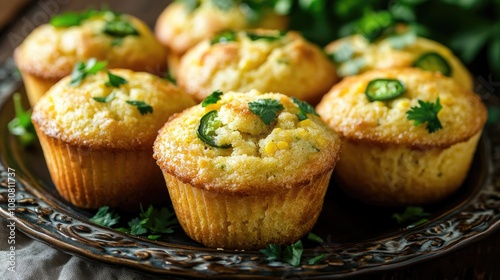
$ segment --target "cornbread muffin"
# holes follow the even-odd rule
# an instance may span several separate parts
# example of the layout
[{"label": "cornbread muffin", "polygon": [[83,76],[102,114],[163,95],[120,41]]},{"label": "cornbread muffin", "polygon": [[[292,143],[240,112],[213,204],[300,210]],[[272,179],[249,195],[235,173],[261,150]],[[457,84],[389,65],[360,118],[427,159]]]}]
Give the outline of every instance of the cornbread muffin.
[{"label": "cornbread muffin", "polygon": [[[203,40],[211,37],[217,33],[226,30],[237,30],[260,27],[274,29],[286,29],[288,25],[288,18],[277,14],[270,6],[263,9],[256,13],[246,5],[245,1],[224,1],[230,6],[220,6],[212,0],[203,0],[199,1],[174,1],[165,8],[158,18],[155,28],[155,33],[159,41],[166,47],[168,51],[167,55],[170,72],[175,75],[179,60],[186,51]],[[269,4],[263,2],[258,5],[265,6]],[[192,6],[193,2],[197,5]]]},{"label": "cornbread muffin", "polygon": [[[328,125],[343,137],[344,147],[341,159],[337,165],[334,176],[346,193],[365,202],[379,205],[392,206],[427,204],[441,200],[458,189],[465,178],[469,168],[487,116],[485,107],[477,96],[471,91],[461,86],[452,79],[439,74],[414,68],[387,70],[373,70],[357,76],[348,77],[334,86],[317,107],[317,111]],[[370,83],[378,79],[395,79],[403,85],[404,92],[399,96],[386,101],[369,101]],[[379,82],[378,93],[380,96],[386,90],[398,87],[393,84],[385,88]]]},{"label": "cornbread muffin", "polygon": [[192,98],[168,82],[148,73],[115,68],[111,73],[124,79],[118,86],[110,81],[108,74],[102,71],[94,75],[88,75],[78,86],[70,85],[70,77],[64,78],[51,88],[33,108],[32,120],[41,145],[52,180],[61,196],[76,206],[83,208],[97,208],[104,205],[131,210],[137,208],[140,202],[145,205],[165,201],[168,196],[164,188],[164,180],[152,157],[152,145],[159,129],[171,115],[195,104]]},{"label": "cornbread muffin", "polygon": [[461,85],[469,89],[473,89],[473,80],[471,75],[462,62],[454,55],[450,49],[435,41],[417,36],[403,28],[398,28],[398,33],[391,36],[385,36],[373,42],[369,41],[359,34],[344,37],[332,42],[325,47],[326,53],[332,56],[337,65],[337,72],[339,76],[343,77],[357,74],[376,69],[391,69],[398,68],[415,67],[427,57],[431,63],[435,63],[434,59],[444,59],[443,66],[449,77],[450,76]]},{"label": "cornbread muffin", "polygon": [[334,66],[324,54],[319,47],[309,42],[296,32],[290,31],[285,33],[277,30],[269,30],[260,29],[234,32],[224,32],[213,38],[202,42],[187,52],[180,62],[177,80],[179,85],[198,100],[202,100],[214,90],[218,89],[224,91],[247,91],[254,89],[264,92],[278,92],[307,101],[312,104],[317,104],[324,93],[328,91],[337,79]]},{"label": "cornbread muffin", "polygon": [[153,147],[155,159],[163,172],[178,220],[185,231],[191,238],[209,247],[233,249],[255,249],[264,247],[271,243],[288,244],[297,240],[313,227],[322,208],[323,201],[332,171],[338,159],[341,148],[340,137],[325,125],[310,106],[281,94],[252,92],[245,93],[228,92],[222,95],[219,100],[211,98],[212,104],[195,106],[173,116],[160,131]]},{"label": "cornbread muffin", "polygon": [[44,24],[38,27],[29,34],[20,46],[15,49],[14,57],[17,65],[22,75],[30,103],[32,107],[44,93],[59,80],[71,73],[74,65],[79,61],[84,61],[90,58],[95,58],[99,60],[107,60],[109,68],[123,68],[138,71],[143,71],[160,74],[166,70],[166,51],[156,39],[147,25],[140,20],[132,16],[124,14],[119,15],[109,11],[87,11],[89,12],[63,14],[53,18],[52,23]]}]

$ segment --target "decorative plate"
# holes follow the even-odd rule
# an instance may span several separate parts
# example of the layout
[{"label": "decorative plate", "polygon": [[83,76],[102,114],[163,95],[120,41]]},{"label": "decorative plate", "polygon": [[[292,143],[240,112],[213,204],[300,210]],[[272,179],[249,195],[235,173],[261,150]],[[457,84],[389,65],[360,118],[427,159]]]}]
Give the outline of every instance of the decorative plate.
[{"label": "decorative plate", "polygon": [[[467,178],[460,190],[443,202],[425,207],[425,211],[431,213],[427,223],[411,228],[398,224],[390,218],[392,214],[403,209],[389,209],[365,205],[349,198],[332,183],[326,196],[323,210],[313,231],[325,240],[322,244],[305,240],[302,265],[296,267],[282,262],[268,262],[264,255],[256,251],[235,251],[208,249],[191,240],[178,228],[174,234],[168,235],[157,241],[152,241],[93,224],[88,218],[94,214],[72,206],[59,196],[51,181],[39,145],[29,149],[23,149],[8,131],[7,124],[14,116],[11,94],[15,91],[24,91],[23,86],[11,63],[0,69],[0,215],[7,219],[15,219],[17,228],[32,237],[68,253],[96,261],[123,266],[155,275],[197,277],[274,277],[278,278],[323,276],[331,278],[363,274],[370,272],[397,268],[444,254],[468,244],[500,227],[500,128],[489,126],[484,131]],[[326,257],[316,265],[308,265],[307,260],[324,253]]]}]

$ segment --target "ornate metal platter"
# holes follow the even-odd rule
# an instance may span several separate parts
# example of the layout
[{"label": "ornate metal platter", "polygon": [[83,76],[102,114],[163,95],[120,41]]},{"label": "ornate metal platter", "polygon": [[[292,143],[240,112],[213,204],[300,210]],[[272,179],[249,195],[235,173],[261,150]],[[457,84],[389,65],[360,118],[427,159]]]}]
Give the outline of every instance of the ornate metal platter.
[{"label": "ornate metal platter", "polygon": [[[304,240],[305,247],[302,264],[296,267],[280,262],[269,263],[261,253],[254,251],[226,251],[205,248],[189,239],[180,228],[173,234],[156,241],[133,236],[93,224],[88,219],[93,213],[73,207],[58,195],[49,177],[40,147],[25,149],[8,133],[7,124],[14,116],[11,93],[24,90],[18,76],[11,71],[0,72],[0,112],[0,215],[7,219],[15,219],[17,228],[32,237],[71,254],[93,260],[127,267],[155,275],[197,277],[266,277],[286,278],[295,276],[304,278],[321,276],[330,278],[350,276],[376,271],[392,269],[435,257],[459,248],[495,230],[500,227],[500,128],[491,126],[486,128],[476,153],[472,167],[461,189],[446,201],[424,208],[431,213],[428,223],[412,228],[396,224],[391,218],[391,214],[402,209],[388,209],[364,205],[345,196],[332,181],[326,197],[322,213],[313,231],[326,241],[321,244]],[[316,265],[308,265],[306,260],[324,253],[325,258]]]}]

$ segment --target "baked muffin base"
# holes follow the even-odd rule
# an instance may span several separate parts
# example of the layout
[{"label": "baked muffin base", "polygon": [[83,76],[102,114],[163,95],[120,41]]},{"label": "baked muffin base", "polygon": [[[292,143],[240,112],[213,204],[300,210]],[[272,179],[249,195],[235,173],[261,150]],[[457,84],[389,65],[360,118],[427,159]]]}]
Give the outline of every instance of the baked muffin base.
[{"label": "baked muffin base", "polygon": [[25,87],[28,99],[32,108],[36,104],[41,97],[60,79],[47,79],[38,77],[31,74],[20,71]]},{"label": "baked muffin base", "polygon": [[96,209],[102,206],[116,207],[129,211],[138,210],[141,203],[144,205],[157,204],[168,200],[168,194],[165,188],[161,172],[152,158],[152,151],[146,150],[129,151],[118,150],[95,150],[85,147],[79,147],[42,134],[38,131],[39,140],[43,150],[49,172],[59,194],[65,199],[77,207],[91,209]]},{"label": "baked muffin base", "polygon": [[466,142],[458,143],[446,148],[438,148],[422,150],[412,149],[405,147],[382,147],[375,145],[356,143],[348,140],[344,141],[342,157],[336,165],[334,177],[339,183],[341,187],[349,196],[367,203],[383,206],[396,206],[421,205],[433,203],[443,199],[457,190],[466,178],[469,169],[482,131],[479,131]]},{"label": "baked muffin base", "polygon": [[228,194],[194,187],[190,184],[184,183],[169,173],[164,174],[170,196],[179,222],[186,233],[194,240],[203,244],[208,247],[217,248],[248,250],[262,248],[272,243],[287,245],[296,241],[312,229],[321,211],[325,194],[333,171],[329,171],[320,175],[306,184],[288,189],[277,190],[271,193],[248,195]]}]

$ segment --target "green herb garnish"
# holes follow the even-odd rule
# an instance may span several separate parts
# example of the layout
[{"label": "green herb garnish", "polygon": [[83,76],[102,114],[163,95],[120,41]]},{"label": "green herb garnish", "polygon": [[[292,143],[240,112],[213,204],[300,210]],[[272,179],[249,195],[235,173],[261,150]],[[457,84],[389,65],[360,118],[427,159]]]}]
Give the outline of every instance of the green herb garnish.
[{"label": "green herb garnish", "polygon": [[229,148],[232,146],[228,144],[222,145],[218,145],[215,143],[216,131],[222,124],[217,118],[218,114],[217,110],[212,110],[204,115],[200,120],[200,123],[197,130],[197,135],[199,139],[210,146],[218,148]]},{"label": "green herb garnish", "polygon": [[428,52],[423,54],[414,62],[413,66],[429,71],[439,72],[446,76],[451,76],[452,69],[448,61],[439,54],[435,52]]},{"label": "green herb garnish", "polygon": [[77,26],[79,25],[85,20],[96,14],[100,13],[99,11],[91,10],[83,12],[68,12],[57,15],[51,18],[50,23],[52,26],[57,27],[66,27]]},{"label": "green herb garnish", "polygon": [[290,246],[286,246],[284,250],[277,244],[270,244],[264,248],[259,251],[266,256],[268,261],[280,261],[288,263],[294,266],[299,266],[301,262],[302,252],[303,254],[303,248],[302,241],[300,240]]},{"label": "green herb garnish", "polygon": [[292,101],[299,107],[299,112],[297,115],[300,121],[307,119],[307,114],[312,114],[318,116],[319,116],[311,105],[306,102],[293,97],[291,97]]},{"label": "green herb garnish", "polygon": [[398,224],[404,223],[405,222],[412,221],[425,217],[429,216],[430,214],[425,212],[422,207],[418,207],[409,206],[405,208],[404,212],[400,213],[396,213],[392,215],[392,218],[395,219]]},{"label": "green herb garnish", "polygon": [[184,4],[186,9],[188,12],[192,12],[197,8],[199,7],[200,3],[200,1],[198,0],[177,0],[175,1],[180,2]]},{"label": "green herb garnish", "polygon": [[220,97],[223,93],[223,92],[219,90],[215,90],[217,91],[214,91],[202,101],[201,105],[203,106],[201,107],[205,107],[211,104],[216,104],[220,98]]},{"label": "green herb garnish", "polygon": [[89,75],[92,75],[106,68],[108,62],[104,61],[98,61],[94,58],[90,58],[92,59],[87,60],[87,62],[79,62],[75,65],[71,74],[71,78],[70,83],[71,86],[78,86],[83,80],[83,79]]},{"label": "green herb garnish", "polygon": [[326,256],[325,254],[321,254],[317,256],[312,258],[307,261],[307,264],[312,265],[314,265],[323,260]]},{"label": "green herb garnish", "polygon": [[119,222],[120,216],[116,213],[112,211],[109,210],[111,209],[107,206],[102,206],[104,207],[100,207],[98,211],[90,220],[94,223],[107,227],[111,227],[115,225]]},{"label": "green herb garnish", "polygon": [[220,43],[224,44],[229,42],[233,42],[237,40],[237,33],[233,31],[226,31],[219,33],[214,37],[212,39],[210,43],[213,45],[219,43]]},{"label": "green herb garnish", "polygon": [[260,34],[252,32],[246,32],[246,36],[252,41],[261,40],[273,41],[278,40],[284,37],[286,33],[287,32],[278,32],[280,33],[275,35],[265,34]]},{"label": "green herb garnish", "polygon": [[380,12],[369,11],[359,20],[357,21],[355,29],[357,33],[362,35],[364,37],[370,42],[373,42],[381,36],[383,35],[385,30],[395,24],[393,16],[389,11],[378,11]]},{"label": "green herb garnish", "polygon": [[159,210],[150,205],[146,211],[144,211],[141,204],[141,211],[138,217],[134,218],[128,222],[129,228],[118,228],[117,230],[128,233],[134,235],[142,235],[150,233],[147,237],[149,239],[155,240],[162,236],[159,234],[169,234],[174,232],[173,228],[178,225],[178,222],[173,211],[170,211],[168,208],[164,207]]},{"label": "green herb garnish", "polygon": [[117,87],[115,88],[121,87],[119,86],[127,83],[127,80],[122,77],[113,74],[109,71],[107,72],[109,80],[105,84],[106,86],[111,87]]},{"label": "green herb garnish", "polygon": [[31,112],[24,110],[22,106],[20,93],[16,93],[13,95],[13,99],[15,114],[15,118],[11,120],[8,124],[8,128],[9,132],[17,137],[24,148],[34,143],[37,137],[36,136],[35,130],[31,121]]},{"label": "green herb garnish", "polygon": [[313,241],[317,242],[321,244],[322,243],[324,243],[324,240],[322,238],[315,234],[311,232],[309,232],[307,236],[307,239]]},{"label": "green herb garnish", "polygon": [[167,72],[164,77],[164,79],[165,79],[171,83],[175,85],[177,84],[177,82],[175,78],[171,73]]},{"label": "green herb garnish", "polygon": [[223,11],[227,11],[233,8],[235,4],[235,1],[233,0],[212,0],[212,3],[219,9]]},{"label": "green herb garnish", "polygon": [[103,31],[104,33],[115,37],[122,38],[131,35],[131,36],[135,36],[139,35],[139,33],[135,27],[128,21],[121,18],[116,18],[115,20],[109,21],[106,22]]},{"label": "green herb garnish", "polygon": [[283,106],[278,100],[274,99],[259,99],[248,103],[250,111],[260,117],[260,118],[264,123],[266,125],[270,125],[277,118],[279,111],[284,110]]},{"label": "green herb garnish", "polygon": [[114,91],[112,92],[107,96],[101,97],[93,97],[94,100],[101,103],[107,103],[111,101],[115,98],[115,93]]},{"label": "green herb garnish", "polygon": [[400,81],[396,79],[376,79],[370,81],[366,88],[365,93],[366,96],[370,102],[377,101],[385,101],[394,99],[402,95],[406,90],[404,84]]},{"label": "green herb garnish", "polygon": [[426,128],[430,134],[440,129],[442,129],[442,125],[438,117],[438,113],[442,108],[439,97],[437,98],[436,103],[429,102],[418,100],[420,107],[414,106],[410,110],[406,112],[408,120],[414,120],[414,126],[419,126],[420,124],[427,123]]},{"label": "green herb garnish", "polygon": [[126,103],[136,107],[139,111],[141,115],[144,115],[149,113],[153,113],[153,107],[142,101],[132,100],[127,100]]}]

